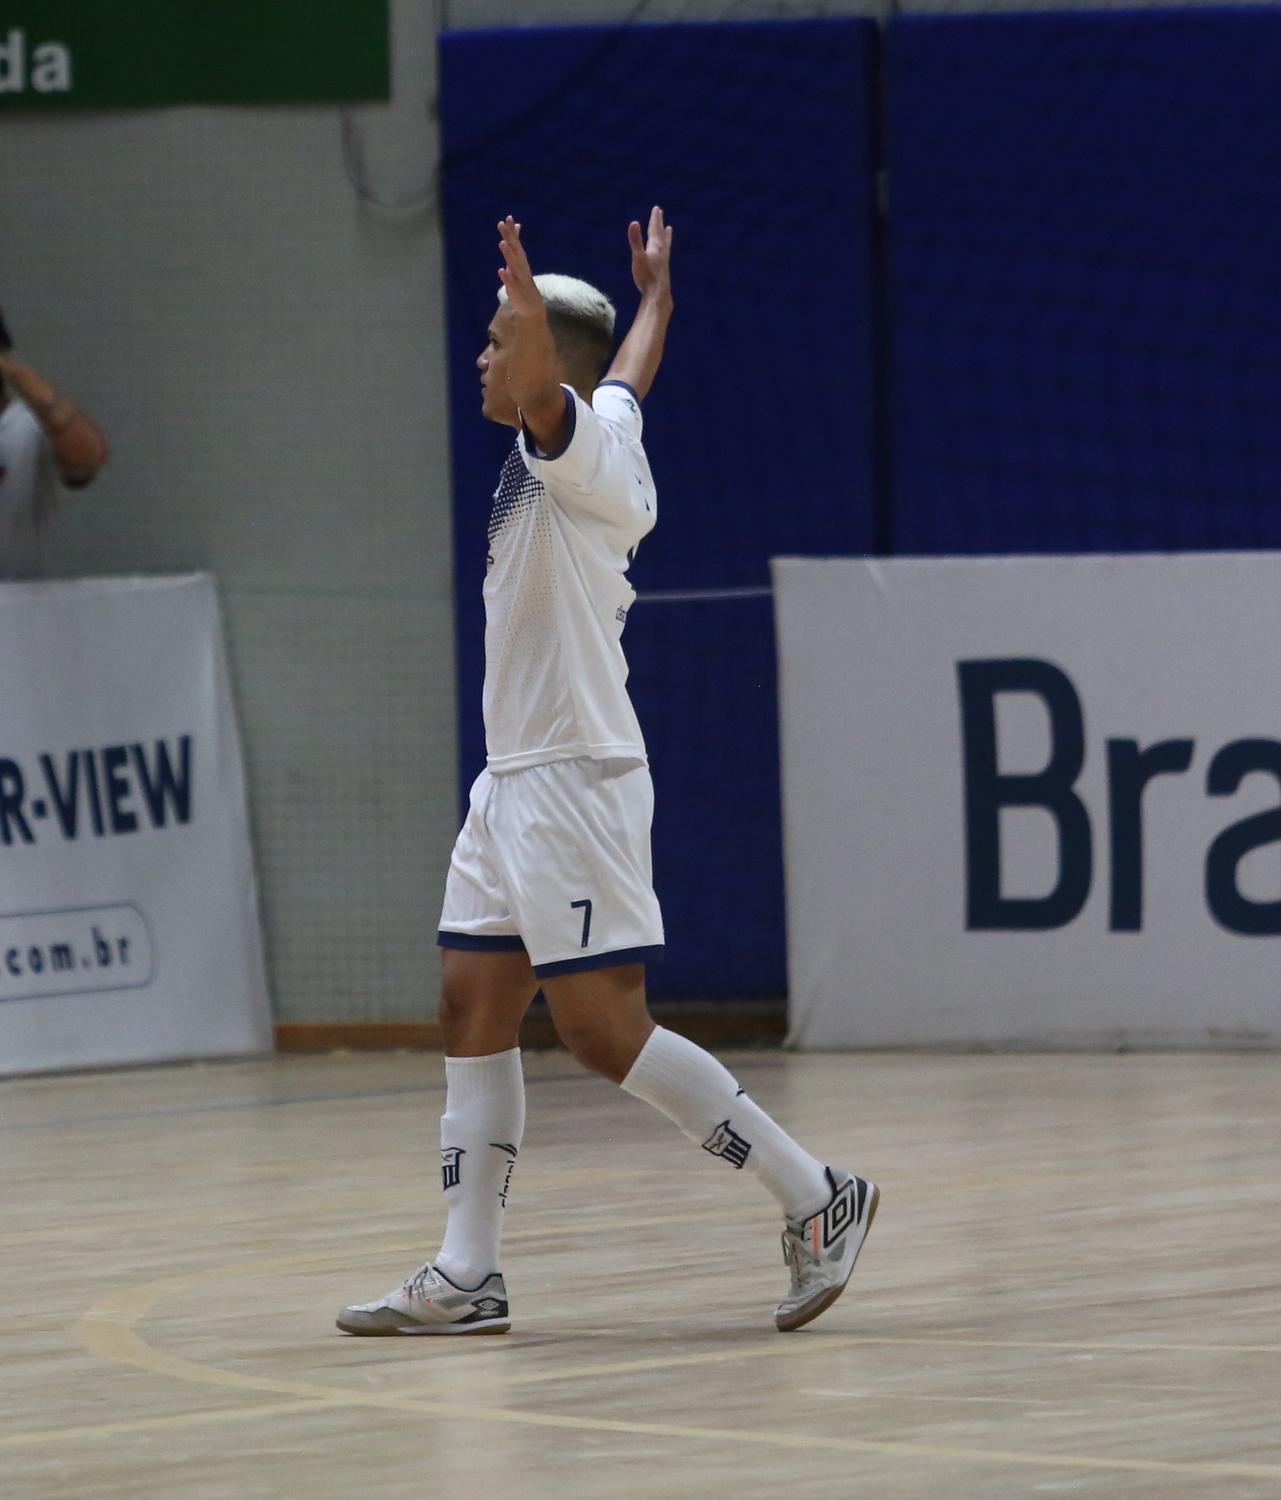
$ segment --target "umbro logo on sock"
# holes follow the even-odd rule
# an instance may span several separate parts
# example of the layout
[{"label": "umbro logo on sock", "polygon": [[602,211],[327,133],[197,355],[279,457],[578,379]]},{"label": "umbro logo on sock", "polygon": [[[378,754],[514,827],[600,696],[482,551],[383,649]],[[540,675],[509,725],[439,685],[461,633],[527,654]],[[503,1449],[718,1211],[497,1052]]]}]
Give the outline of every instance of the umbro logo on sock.
[{"label": "umbro logo on sock", "polygon": [[465,1153],[464,1148],[450,1147],[441,1149],[442,1175],[442,1190],[446,1191],[460,1184],[460,1166],[461,1158]]},{"label": "umbro logo on sock", "polygon": [[742,1169],[752,1149],[750,1143],[733,1131],[728,1119],[717,1126],[713,1133],[702,1145],[702,1149],[726,1160],[737,1169]]}]

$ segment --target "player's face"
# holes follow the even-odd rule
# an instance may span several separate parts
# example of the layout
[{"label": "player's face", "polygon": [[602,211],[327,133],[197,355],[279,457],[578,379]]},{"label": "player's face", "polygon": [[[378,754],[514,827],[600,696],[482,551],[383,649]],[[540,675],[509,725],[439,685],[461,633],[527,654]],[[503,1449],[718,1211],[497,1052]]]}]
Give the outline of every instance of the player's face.
[{"label": "player's face", "polygon": [[481,374],[482,398],[482,415],[489,420],[519,428],[520,422],[518,408],[509,393],[507,378],[507,363],[515,329],[515,315],[509,307],[500,305],[489,326],[487,346],[475,362]]}]

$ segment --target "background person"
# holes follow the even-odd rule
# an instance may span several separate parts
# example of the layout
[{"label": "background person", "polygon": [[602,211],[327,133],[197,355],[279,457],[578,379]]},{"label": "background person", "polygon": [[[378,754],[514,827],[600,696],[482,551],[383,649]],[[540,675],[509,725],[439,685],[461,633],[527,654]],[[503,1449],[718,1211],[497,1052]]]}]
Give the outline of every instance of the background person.
[{"label": "background person", "polygon": [[75,490],[91,483],[108,457],[107,443],[97,425],[73,402],[30,367],[14,359],[0,321],[0,579],[19,579],[40,576],[42,531],[58,500],[59,483]]}]

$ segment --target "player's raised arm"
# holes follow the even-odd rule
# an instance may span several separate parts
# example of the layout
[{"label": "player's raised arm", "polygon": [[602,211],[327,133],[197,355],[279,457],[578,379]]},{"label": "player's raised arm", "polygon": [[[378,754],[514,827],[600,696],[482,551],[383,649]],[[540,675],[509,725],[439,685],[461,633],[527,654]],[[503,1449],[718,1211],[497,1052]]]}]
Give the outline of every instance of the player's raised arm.
[{"label": "player's raised arm", "polygon": [[656,206],[651,210],[647,234],[643,236],[639,222],[632,222],[628,231],[634,280],[641,294],[641,301],[634,321],[605,378],[627,383],[642,400],[651,388],[662,357],[667,326],[673,309],[670,278],[670,260],[673,230],[665,225],[661,208]]},{"label": "player's raised arm", "polygon": [[498,225],[505,265],[498,271],[512,315],[507,334],[511,342],[506,375],[510,393],[539,449],[550,453],[559,446],[566,428],[566,396],[560,385],[562,371],[551,334],[544,305],[520,239],[520,227],[510,215]]}]

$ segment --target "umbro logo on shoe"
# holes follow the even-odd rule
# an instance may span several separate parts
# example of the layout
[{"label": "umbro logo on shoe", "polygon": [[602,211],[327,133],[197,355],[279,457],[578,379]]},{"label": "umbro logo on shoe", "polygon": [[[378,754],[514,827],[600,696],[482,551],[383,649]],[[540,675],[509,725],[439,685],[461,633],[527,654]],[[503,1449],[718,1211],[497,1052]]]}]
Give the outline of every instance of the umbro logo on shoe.
[{"label": "umbro logo on shoe", "polygon": [[776,1310],[775,1323],[781,1332],[791,1332],[823,1313],[842,1293],[877,1210],[880,1191],[871,1183],[843,1173],[841,1182],[830,1167],[826,1174],[832,1186],[832,1196],[827,1206],[804,1221],[786,1220],[783,1236],[784,1259],[792,1271],[792,1289]]},{"label": "umbro logo on shoe", "polygon": [[731,1129],[729,1119],[720,1123],[709,1138],[702,1145],[702,1149],[726,1160],[737,1169],[742,1169],[751,1151],[751,1144]]},{"label": "umbro logo on shoe", "polygon": [[822,1211],[821,1220],[822,1248],[827,1249],[852,1226],[861,1222],[866,1200],[866,1183],[857,1178],[851,1178],[843,1186],[826,1208]]}]

